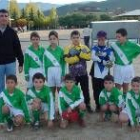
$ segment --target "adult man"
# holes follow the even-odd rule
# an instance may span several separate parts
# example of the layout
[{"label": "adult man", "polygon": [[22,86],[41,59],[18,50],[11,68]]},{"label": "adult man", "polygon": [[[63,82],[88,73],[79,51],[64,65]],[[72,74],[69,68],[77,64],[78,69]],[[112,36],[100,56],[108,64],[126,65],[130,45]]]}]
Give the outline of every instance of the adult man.
[{"label": "adult man", "polygon": [[19,39],[15,31],[8,25],[9,21],[9,15],[8,11],[4,9],[0,9],[0,93],[5,87],[5,76],[7,76],[11,74],[16,74],[16,58],[18,59],[19,65],[19,73],[21,73],[23,68],[23,61],[24,61],[20,43]]},{"label": "adult man", "polygon": [[83,32],[84,40],[85,45],[89,47],[89,43],[90,39],[91,31],[89,27],[89,26],[85,28],[84,28]]}]

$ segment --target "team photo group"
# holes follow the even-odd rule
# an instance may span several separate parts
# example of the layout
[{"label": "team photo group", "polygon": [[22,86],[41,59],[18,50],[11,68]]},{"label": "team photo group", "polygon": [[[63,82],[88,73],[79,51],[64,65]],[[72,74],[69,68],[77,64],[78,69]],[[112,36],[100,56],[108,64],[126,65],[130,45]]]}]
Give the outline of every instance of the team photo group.
[{"label": "team photo group", "polygon": [[[99,121],[103,122],[106,121],[110,121],[113,114],[118,115],[117,123],[121,128],[125,122],[133,131],[140,130],[140,77],[135,75],[133,64],[133,60],[140,54],[140,46],[132,42],[127,39],[127,31],[125,28],[121,28],[116,31],[116,42],[107,45],[107,33],[101,29],[97,34],[97,45],[91,46],[82,44],[80,33],[78,30],[73,30],[70,35],[70,44],[66,46],[62,46],[59,43],[59,34],[55,31],[49,31],[48,38],[50,45],[46,47],[40,45],[40,34],[34,31],[30,35],[30,39],[31,45],[27,47],[23,54],[19,38],[14,30],[9,25],[9,14],[7,10],[1,8],[0,13],[0,129],[6,129],[9,133],[16,127],[23,127],[26,125],[31,125],[33,129],[38,130],[42,125],[46,125],[50,128],[56,127],[56,121],[61,129],[67,128],[70,123],[76,123],[82,127],[86,127],[86,113],[92,114],[94,112],[99,113]],[[25,80],[27,84],[26,91],[22,91],[17,87],[18,83],[16,74],[17,68],[19,73],[24,72]],[[89,83],[89,76],[91,80],[95,105],[95,111],[93,111],[90,98]],[[87,61],[92,61],[90,73],[87,72]],[[16,64],[16,59],[19,62]]]}]

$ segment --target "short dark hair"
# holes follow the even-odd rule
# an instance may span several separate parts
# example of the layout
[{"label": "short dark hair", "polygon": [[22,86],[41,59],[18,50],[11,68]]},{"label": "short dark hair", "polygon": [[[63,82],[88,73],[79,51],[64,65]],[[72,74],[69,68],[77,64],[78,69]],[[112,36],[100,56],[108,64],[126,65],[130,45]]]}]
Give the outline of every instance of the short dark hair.
[{"label": "short dark hair", "polygon": [[80,36],[80,32],[77,30],[75,30],[71,32],[71,38],[73,35],[77,35]]},{"label": "short dark hair", "polygon": [[135,82],[140,83],[140,77],[138,76],[134,77],[131,81],[131,83]]},{"label": "short dark hair", "polygon": [[17,79],[16,75],[8,75],[6,78],[6,83],[8,80],[12,80],[16,83],[17,83]]},{"label": "short dark hair", "polygon": [[4,9],[0,9],[0,13],[7,13],[9,16],[9,14],[8,10]]},{"label": "short dark hair", "polygon": [[45,82],[45,78],[43,74],[42,73],[38,73],[34,74],[34,75],[32,79],[33,83],[35,79],[42,79],[43,81],[44,82]]},{"label": "short dark hair", "polygon": [[110,81],[114,82],[114,77],[111,75],[107,75],[104,77],[104,81]]},{"label": "short dark hair", "polygon": [[58,37],[58,33],[55,31],[51,31],[49,34],[49,39],[53,34],[57,39]]},{"label": "short dark hair", "polygon": [[125,28],[121,28],[117,30],[116,33],[120,34],[124,37],[125,36],[127,36],[127,30]]},{"label": "short dark hair", "polygon": [[75,78],[70,74],[66,74],[64,78],[65,82],[66,80],[75,81]]},{"label": "short dark hair", "polygon": [[40,39],[40,37],[38,33],[39,32],[32,32],[30,35],[30,39],[32,39],[32,37],[36,37]]}]

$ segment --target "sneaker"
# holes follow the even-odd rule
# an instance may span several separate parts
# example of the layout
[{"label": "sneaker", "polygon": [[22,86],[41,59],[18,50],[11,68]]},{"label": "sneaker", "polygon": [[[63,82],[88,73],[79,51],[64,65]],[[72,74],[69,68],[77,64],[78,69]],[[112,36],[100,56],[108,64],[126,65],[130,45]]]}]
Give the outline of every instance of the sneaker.
[{"label": "sneaker", "polygon": [[35,121],[37,122],[33,122],[32,127],[33,125],[33,129],[38,130],[40,126],[40,125],[39,121]]},{"label": "sneaker", "polygon": [[13,131],[13,121],[10,119],[7,124],[7,131],[9,132]]},{"label": "sneaker", "polygon": [[93,113],[93,109],[92,111],[91,106],[87,105],[89,106],[86,106],[88,113],[92,114]]},{"label": "sneaker", "polygon": [[81,127],[86,127],[86,125],[84,119],[79,119],[79,121],[78,122]]}]

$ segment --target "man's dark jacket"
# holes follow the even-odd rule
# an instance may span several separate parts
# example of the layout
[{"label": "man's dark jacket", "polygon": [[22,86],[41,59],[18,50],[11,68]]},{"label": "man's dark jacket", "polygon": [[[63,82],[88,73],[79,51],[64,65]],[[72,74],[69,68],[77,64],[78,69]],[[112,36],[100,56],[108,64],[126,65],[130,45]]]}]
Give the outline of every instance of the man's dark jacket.
[{"label": "man's dark jacket", "polygon": [[24,59],[23,54],[21,48],[20,42],[16,32],[10,27],[8,25],[3,33],[0,30],[0,65],[7,64],[17,61],[16,60],[17,57],[19,64],[19,66],[23,66]]}]

